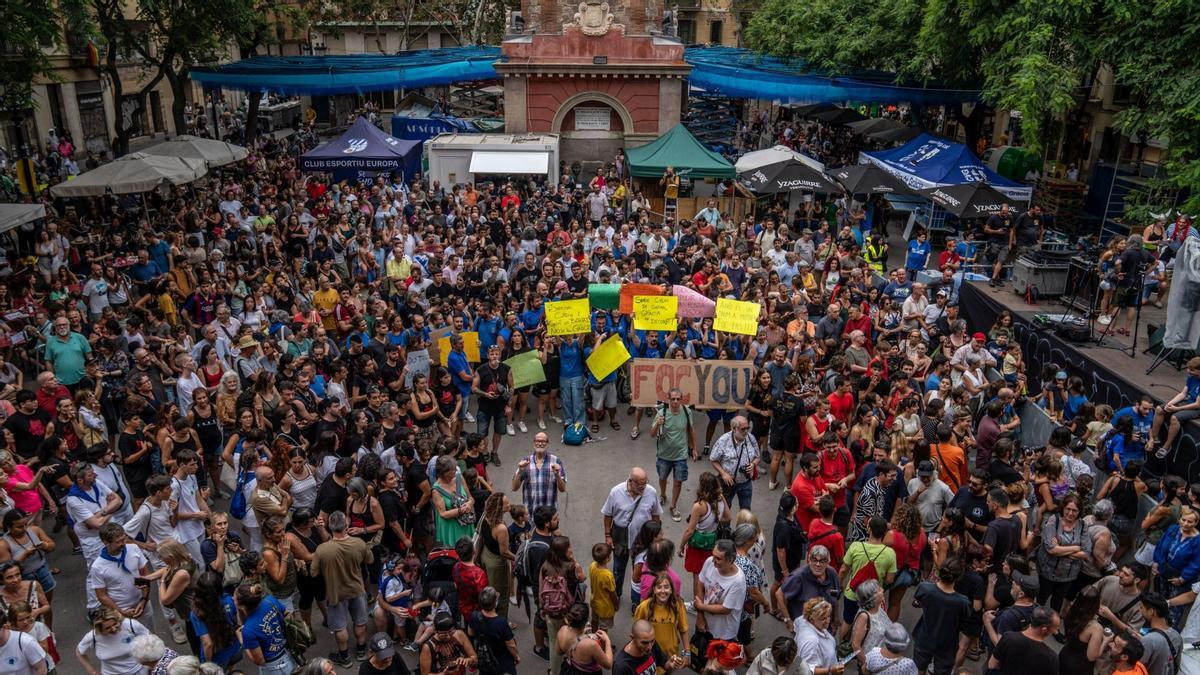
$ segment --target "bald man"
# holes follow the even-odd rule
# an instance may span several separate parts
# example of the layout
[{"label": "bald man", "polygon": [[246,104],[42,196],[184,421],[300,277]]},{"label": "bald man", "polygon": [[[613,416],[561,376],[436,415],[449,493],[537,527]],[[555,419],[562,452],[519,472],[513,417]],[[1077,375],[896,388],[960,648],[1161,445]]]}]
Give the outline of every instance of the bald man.
[{"label": "bald man", "polygon": [[255,469],[256,486],[251,497],[251,505],[260,524],[273,515],[284,519],[288,514],[292,498],[290,494],[282,490],[276,482],[273,470],[265,466],[260,466]]},{"label": "bald man", "polygon": [[615,655],[612,671],[613,675],[635,675],[641,673],[655,672],[659,670],[670,672],[684,668],[688,661],[681,656],[668,657],[656,643],[653,626],[647,620],[637,620],[633,624],[629,643]]},{"label": "bald man", "polygon": [[753,481],[757,476],[759,456],[757,444],[749,432],[749,423],[746,417],[739,415],[732,420],[729,431],[718,438],[709,455],[709,459],[720,478],[722,489],[727,503],[732,506],[732,499],[736,494],[740,509],[751,509]]},{"label": "bald man", "polygon": [[521,491],[523,503],[531,514],[540,506],[555,507],[558,495],[567,490],[567,478],[565,468],[558,457],[548,452],[549,436],[544,432],[538,432],[534,438],[534,452],[520,461],[512,479],[512,491]]},{"label": "bald man", "polygon": [[648,484],[647,473],[640,467],[632,467],[628,479],[612,488],[601,510],[604,522],[605,542],[613,547],[613,569],[616,589],[623,589],[625,567],[629,559],[629,550],[645,523],[661,520],[662,508],[656,489]]}]

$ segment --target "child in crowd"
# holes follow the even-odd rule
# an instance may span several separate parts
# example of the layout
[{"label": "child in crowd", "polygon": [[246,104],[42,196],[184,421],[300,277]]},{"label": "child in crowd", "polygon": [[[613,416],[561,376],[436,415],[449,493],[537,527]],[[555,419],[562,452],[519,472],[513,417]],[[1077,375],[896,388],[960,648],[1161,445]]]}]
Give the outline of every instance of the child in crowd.
[{"label": "child in crowd", "polygon": [[1095,452],[1099,443],[1108,433],[1112,428],[1111,422],[1114,412],[1111,406],[1104,404],[1098,404],[1095,409],[1095,419],[1087,425],[1084,439],[1088,446]]},{"label": "child in crowd", "polygon": [[416,557],[405,560],[398,555],[384,563],[384,571],[378,586],[378,601],[375,613],[376,631],[388,633],[394,638],[403,643],[406,639],[406,628],[411,615],[410,610],[415,582],[419,576],[420,565]]},{"label": "child in crowd", "polygon": [[611,630],[618,602],[617,592],[614,575],[609,565],[613,551],[611,545],[601,542],[592,546],[592,562],[588,567],[588,584],[591,591],[590,607],[592,616],[591,630]]},{"label": "child in crowd", "polygon": [[[510,507],[509,515],[512,521],[508,526],[509,546],[510,550],[515,556],[519,550],[521,545],[530,538],[533,527],[529,519],[527,506],[515,504]],[[518,586],[515,574],[515,566],[511,566],[509,586],[513,593],[508,600],[513,605],[519,605],[519,600],[517,593]]]}]

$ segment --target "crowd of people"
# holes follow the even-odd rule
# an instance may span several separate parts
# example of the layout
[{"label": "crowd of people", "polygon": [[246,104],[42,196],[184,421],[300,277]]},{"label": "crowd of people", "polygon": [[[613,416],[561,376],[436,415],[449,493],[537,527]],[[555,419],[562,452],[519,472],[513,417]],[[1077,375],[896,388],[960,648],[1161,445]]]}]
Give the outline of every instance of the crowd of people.
[{"label": "crowd of people", "polygon": [[[451,186],[385,177],[358,184],[297,171],[301,137],[263,141],[248,161],[200,186],[141,201],[115,197],[47,205],[53,216],[25,242],[37,262],[1,285],[3,447],[0,451],[0,671],[16,673],[293,673],[365,673],[672,672],[839,675],[848,667],[876,675],[981,668],[1004,675],[1073,672],[1174,675],[1186,643],[1200,638],[1200,620],[1189,611],[1200,588],[1200,488],[1172,475],[1153,480],[1143,468],[1200,409],[1200,359],[1191,361],[1186,386],[1162,407],[1145,398],[1120,411],[1089,401],[1081,379],[1060,366],[1029,370],[1005,314],[992,326],[968,326],[957,306],[963,256],[953,241],[938,255],[918,231],[900,261],[883,249],[886,212],[844,197],[799,215],[773,209],[736,223],[711,205],[690,219],[664,222],[610,199],[608,178],[628,179],[620,162],[583,185],[503,181]],[[590,283],[681,285],[705,296],[759,302],[763,316],[756,336],[716,331],[711,317],[683,317],[675,331],[637,331],[629,314],[593,307],[586,334],[548,335],[546,304],[589,297]],[[629,408],[628,365],[597,379],[587,357],[615,335],[635,358],[749,361],[755,372],[746,401],[729,409],[695,410],[679,388],[654,407]],[[625,435],[652,437],[654,480],[648,452],[587,514],[604,524],[604,539],[590,540],[560,524],[560,503],[579,475],[581,455],[613,452]],[[87,634],[55,640],[54,617],[76,606],[53,593],[61,575],[86,575]],[[1019,224],[1033,212],[986,225],[999,250],[1029,245]],[[534,352],[545,380],[516,387],[508,359]],[[1054,432],[1031,443],[1021,420],[1041,408],[1054,420]],[[318,631],[329,631],[335,649],[325,658],[310,653]],[[763,499],[778,511],[765,528],[750,506]],[[633,615],[628,638],[609,634],[621,612]],[[565,428],[594,437],[578,448],[563,446]],[[516,634],[525,627],[537,661],[526,663]],[[1139,520],[1139,500],[1148,494],[1159,505]]]}]

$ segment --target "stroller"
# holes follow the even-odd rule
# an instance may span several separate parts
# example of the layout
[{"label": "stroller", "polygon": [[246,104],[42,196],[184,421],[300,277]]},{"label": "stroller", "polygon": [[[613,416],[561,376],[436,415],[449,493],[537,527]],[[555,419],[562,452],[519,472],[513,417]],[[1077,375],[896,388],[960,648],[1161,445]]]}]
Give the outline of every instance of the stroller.
[{"label": "stroller", "polygon": [[459,556],[453,548],[441,547],[435,547],[429,554],[421,573],[421,580],[424,597],[430,597],[432,589],[441,588],[445,601],[449,605],[452,615],[458,617],[460,613],[458,604],[457,591],[453,574],[454,567],[459,561]]}]

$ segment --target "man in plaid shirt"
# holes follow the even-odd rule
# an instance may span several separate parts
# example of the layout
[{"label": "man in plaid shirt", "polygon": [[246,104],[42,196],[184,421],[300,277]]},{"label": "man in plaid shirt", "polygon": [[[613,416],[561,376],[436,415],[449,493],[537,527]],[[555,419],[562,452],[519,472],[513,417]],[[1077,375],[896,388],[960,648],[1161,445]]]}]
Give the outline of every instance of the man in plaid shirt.
[{"label": "man in plaid shirt", "polygon": [[531,514],[537,507],[544,505],[555,507],[559,493],[567,491],[567,481],[565,468],[558,457],[548,452],[549,438],[545,432],[534,435],[534,452],[519,463],[517,471],[513,474],[512,491],[520,489],[523,495],[523,503]]}]

